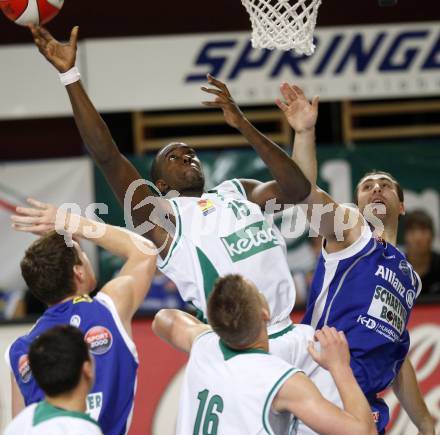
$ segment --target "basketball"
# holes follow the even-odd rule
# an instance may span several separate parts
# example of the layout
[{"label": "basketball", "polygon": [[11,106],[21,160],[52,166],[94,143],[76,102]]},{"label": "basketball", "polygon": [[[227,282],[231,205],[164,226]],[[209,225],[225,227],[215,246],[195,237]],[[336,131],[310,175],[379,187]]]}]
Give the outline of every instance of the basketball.
[{"label": "basketball", "polygon": [[0,0],[0,6],[6,17],[18,24],[24,26],[31,24],[45,24],[54,18],[59,12],[63,6],[64,0]]}]

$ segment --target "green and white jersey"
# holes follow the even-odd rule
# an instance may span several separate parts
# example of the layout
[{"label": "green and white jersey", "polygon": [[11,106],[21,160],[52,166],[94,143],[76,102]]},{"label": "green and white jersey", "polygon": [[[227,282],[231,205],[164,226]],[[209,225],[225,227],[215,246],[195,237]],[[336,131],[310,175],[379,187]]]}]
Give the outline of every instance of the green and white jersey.
[{"label": "green and white jersey", "polygon": [[176,284],[183,299],[190,302],[206,316],[206,302],[215,281],[220,276],[237,273],[252,281],[265,296],[271,309],[271,326],[287,320],[295,303],[295,286],[287,263],[285,241],[276,226],[267,220],[258,205],[247,200],[246,194],[242,185],[238,180],[234,179],[222,183],[215,188],[203,194],[200,198],[192,197],[181,197],[170,200],[176,219],[176,232],[167,256],[158,262],[159,269]]},{"label": "green and white jersey", "polygon": [[289,413],[273,413],[271,408],[274,398],[287,379],[299,371],[281,359],[259,349],[249,349],[242,351],[235,351],[226,346],[214,332],[208,332],[199,336],[193,344],[183,383],[177,420],[176,435],[207,435],[211,434],[222,435],[253,435],[268,434],[285,435],[295,433],[295,418]]},{"label": "green and white jersey", "polygon": [[55,407],[44,401],[26,407],[7,427],[3,435],[103,435],[103,434],[97,422],[84,413],[68,411]]}]

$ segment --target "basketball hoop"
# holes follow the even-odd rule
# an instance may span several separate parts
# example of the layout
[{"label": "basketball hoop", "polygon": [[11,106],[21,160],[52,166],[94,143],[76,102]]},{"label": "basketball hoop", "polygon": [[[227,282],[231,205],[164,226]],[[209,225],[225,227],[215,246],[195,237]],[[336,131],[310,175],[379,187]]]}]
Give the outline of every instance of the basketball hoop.
[{"label": "basketball hoop", "polygon": [[313,42],[313,34],[316,24],[318,9],[322,0],[241,0],[246,9],[249,14],[252,27],[252,47],[257,48],[275,49],[284,50],[292,50],[298,54],[310,55],[314,52],[315,46]]}]

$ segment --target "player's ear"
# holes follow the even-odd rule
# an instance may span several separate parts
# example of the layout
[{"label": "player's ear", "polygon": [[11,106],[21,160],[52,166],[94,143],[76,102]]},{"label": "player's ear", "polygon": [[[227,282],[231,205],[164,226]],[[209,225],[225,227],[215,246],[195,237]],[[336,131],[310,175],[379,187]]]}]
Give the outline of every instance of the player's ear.
[{"label": "player's ear", "polygon": [[403,216],[406,214],[406,210],[405,206],[403,202],[400,202],[399,209],[399,214]]},{"label": "player's ear", "polygon": [[74,279],[77,281],[81,282],[80,283],[84,281],[85,277],[84,268],[82,264],[75,264],[73,268]]},{"label": "player's ear", "polygon": [[92,359],[88,360],[83,363],[82,371],[88,383],[92,386],[94,383],[95,372],[94,368],[94,364]]},{"label": "player's ear", "polygon": [[270,314],[268,309],[264,307],[262,309],[262,314],[264,322],[266,322],[266,323],[270,321]]}]

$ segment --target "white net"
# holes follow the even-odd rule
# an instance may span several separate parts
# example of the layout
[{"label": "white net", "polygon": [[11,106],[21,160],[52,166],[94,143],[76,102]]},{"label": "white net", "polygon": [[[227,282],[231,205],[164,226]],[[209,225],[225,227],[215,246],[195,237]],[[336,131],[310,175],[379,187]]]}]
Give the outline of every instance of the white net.
[{"label": "white net", "polygon": [[252,44],[254,48],[261,48],[287,50],[293,50],[298,54],[310,55],[314,52],[315,46],[313,42],[313,34],[316,24],[318,9],[322,0],[241,0],[250,16],[252,27]]}]

